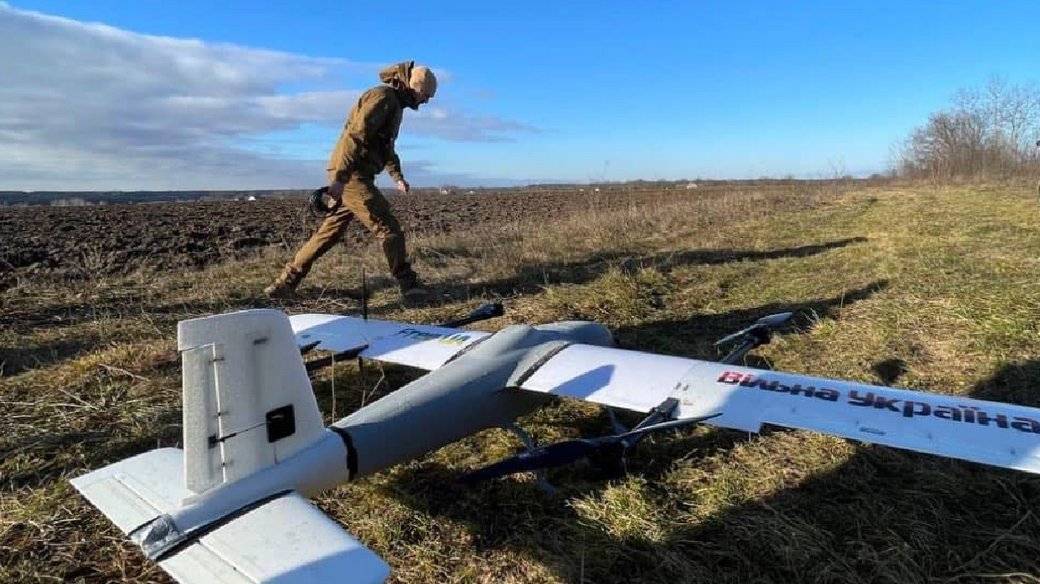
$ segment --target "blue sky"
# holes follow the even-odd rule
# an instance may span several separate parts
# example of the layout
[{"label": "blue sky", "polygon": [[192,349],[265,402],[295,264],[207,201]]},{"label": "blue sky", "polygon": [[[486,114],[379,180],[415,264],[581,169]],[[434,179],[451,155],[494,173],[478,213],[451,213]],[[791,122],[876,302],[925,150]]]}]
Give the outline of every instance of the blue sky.
[{"label": "blue sky", "polygon": [[[358,91],[374,82],[374,66],[412,58],[447,72],[433,106],[447,107],[441,126],[406,125],[398,147],[407,171],[412,160],[426,182],[454,181],[467,183],[554,180],[572,181],[710,177],[827,176],[839,171],[861,174],[885,170],[892,146],[944,104],[958,88],[979,85],[995,74],[1017,84],[1038,81],[1040,2],[617,2],[527,2],[514,4],[479,2],[283,2],[32,1],[10,0],[8,11],[31,11],[86,23],[97,22],[135,33],[269,50],[339,63],[318,76],[281,79],[275,93]],[[317,115],[276,129],[260,128],[224,137],[232,146],[276,158],[322,165],[341,122]]]}]

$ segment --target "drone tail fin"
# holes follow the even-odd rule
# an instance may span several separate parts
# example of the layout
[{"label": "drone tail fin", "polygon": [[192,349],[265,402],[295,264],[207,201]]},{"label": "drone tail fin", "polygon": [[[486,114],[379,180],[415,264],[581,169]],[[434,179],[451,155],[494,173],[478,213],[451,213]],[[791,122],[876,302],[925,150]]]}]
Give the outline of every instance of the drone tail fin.
[{"label": "drone tail fin", "polygon": [[282,312],[274,310],[247,310],[183,321],[178,324],[178,348],[182,356],[184,477],[186,488],[197,495],[223,483],[232,482],[277,463],[323,438],[324,425],[288,319]]}]

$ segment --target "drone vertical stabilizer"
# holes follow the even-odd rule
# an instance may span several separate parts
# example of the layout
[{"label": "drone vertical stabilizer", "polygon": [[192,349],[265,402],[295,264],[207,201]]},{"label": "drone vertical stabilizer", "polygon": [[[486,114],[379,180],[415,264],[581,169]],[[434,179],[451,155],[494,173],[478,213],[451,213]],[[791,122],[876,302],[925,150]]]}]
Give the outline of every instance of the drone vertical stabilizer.
[{"label": "drone vertical stabilizer", "polygon": [[196,495],[223,483],[234,481],[277,463],[320,439],[324,433],[322,420],[288,320],[282,312],[274,310],[251,310],[183,321],[178,324],[178,348],[182,353],[183,373],[183,421],[186,487]]}]

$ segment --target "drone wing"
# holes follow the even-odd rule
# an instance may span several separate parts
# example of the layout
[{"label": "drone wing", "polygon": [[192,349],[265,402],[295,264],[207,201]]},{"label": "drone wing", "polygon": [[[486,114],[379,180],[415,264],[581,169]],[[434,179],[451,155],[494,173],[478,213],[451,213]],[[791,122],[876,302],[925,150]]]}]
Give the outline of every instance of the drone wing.
[{"label": "drone wing", "polygon": [[[262,582],[288,584],[333,582],[378,583],[389,577],[389,567],[376,555],[343,530],[341,526],[296,492],[289,492],[232,518],[159,561],[160,566],[181,584],[250,584]],[[184,486],[182,450],[163,448],[144,453],[73,479],[72,484],[128,536],[161,515],[173,512],[193,493]]]},{"label": "drone wing", "polygon": [[757,433],[766,424],[808,430],[895,447],[1040,474],[1040,409],[948,395],[888,388],[646,353],[578,344],[570,346],[515,378],[513,386],[525,390],[563,396],[646,413],[673,397],[679,402],[671,417],[680,419],[721,413],[707,424]]},{"label": "drone wing", "polygon": [[311,346],[315,348],[336,353],[341,353],[362,349],[359,357],[429,370],[437,369],[456,355],[490,333],[429,325],[424,325],[324,314],[303,314],[290,316],[290,323],[300,348]]}]

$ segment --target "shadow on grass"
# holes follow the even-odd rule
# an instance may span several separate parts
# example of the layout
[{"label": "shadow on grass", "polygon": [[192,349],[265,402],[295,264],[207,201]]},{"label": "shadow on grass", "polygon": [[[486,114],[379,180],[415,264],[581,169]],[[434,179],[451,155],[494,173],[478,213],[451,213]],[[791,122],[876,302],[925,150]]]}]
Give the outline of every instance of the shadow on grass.
[{"label": "shadow on grass", "polygon": [[533,263],[520,265],[516,275],[507,278],[485,282],[437,285],[437,291],[448,298],[466,298],[476,296],[507,296],[528,294],[538,292],[547,285],[562,284],[583,284],[594,280],[615,267],[625,273],[633,273],[643,269],[654,268],[663,272],[686,266],[701,265],[713,265],[746,261],[761,261],[784,258],[802,258],[865,241],[861,236],[817,244],[763,251],[724,249],[696,250],[668,252],[650,255],[638,255],[631,252],[615,252],[594,255],[581,261],[553,263]]},{"label": "shadow on grass", "polygon": [[43,367],[72,358],[90,351],[102,344],[101,340],[66,339],[18,347],[0,347],[0,379],[13,376],[28,370]]},{"label": "shadow on grass", "polygon": [[[865,241],[862,236],[823,243],[764,251],[726,249],[681,251],[642,256],[626,252],[598,254],[582,261],[541,264],[523,264],[514,276],[489,282],[463,283],[430,282],[436,293],[436,302],[450,302],[472,298],[520,295],[534,293],[551,284],[578,284],[590,282],[615,267],[627,273],[650,267],[665,271],[684,266],[806,257]],[[295,299],[284,301],[273,301],[264,297],[258,289],[252,294],[218,300],[151,304],[141,299],[122,297],[97,301],[64,303],[27,311],[10,311],[0,316],[0,326],[23,330],[64,327],[90,320],[148,316],[158,326],[172,330],[177,321],[202,315],[252,308],[279,308],[294,312],[323,300],[342,300],[350,304],[350,311],[360,311],[361,282],[347,283],[354,285],[321,287],[307,286],[306,280]],[[395,286],[395,281],[385,275],[376,274],[369,277],[368,288],[371,293]],[[372,315],[384,314],[400,307],[397,303],[369,307]]]},{"label": "shadow on grass", "polygon": [[[721,264],[748,261],[761,261],[785,258],[803,258],[866,241],[865,237],[854,237],[817,244],[770,250],[751,250],[717,249],[676,251],[649,255],[640,255],[634,252],[622,251],[596,254],[580,261],[551,263],[527,263],[520,265],[515,275],[497,280],[466,282],[464,277],[452,282],[429,282],[435,294],[430,301],[434,303],[452,302],[474,298],[505,297],[537,293],[548,285],[589,283],[615,267],[626,274],[652,268],[665,272],[685,266]],[[286,303],[286,307],[323,298],[345,298],[358,303],[361,297],[360,282],[352,287],[333,287],[319,288],[303,286],[297,299]],[[421,252],[443,262],[443,258],[468,258],[479,257],[479,253],[466,249],[433,248]],[[374,292],[397,285],[392,279],[377,275],[369,279],[368,290]],[[371,307],[372,314],[382,314],[397,307],[393,304]],[[265,299],[257,299],[257,303],[264,304]]]},{"label": "shadow on grass", "polygon": [[[768,304],[748,309],[739,309],[721,313],[696,315],[686,319],[663,320],[620,328],[615,331],[615,337],[621,347],[708,360],[714,360],[720,357],[714,344],[718,339],[743,328],[765,316],[785,312],[795,312],[794,324],[787,332],[804,331],[813,326],[816,321],[832,318],[840,308],[866,299],[888,287],[888,280],[879,280],[832,297],[799,302]],[[761,358],[751,355],[746,363],[751,366],[768,368],[768,363]]]}]

